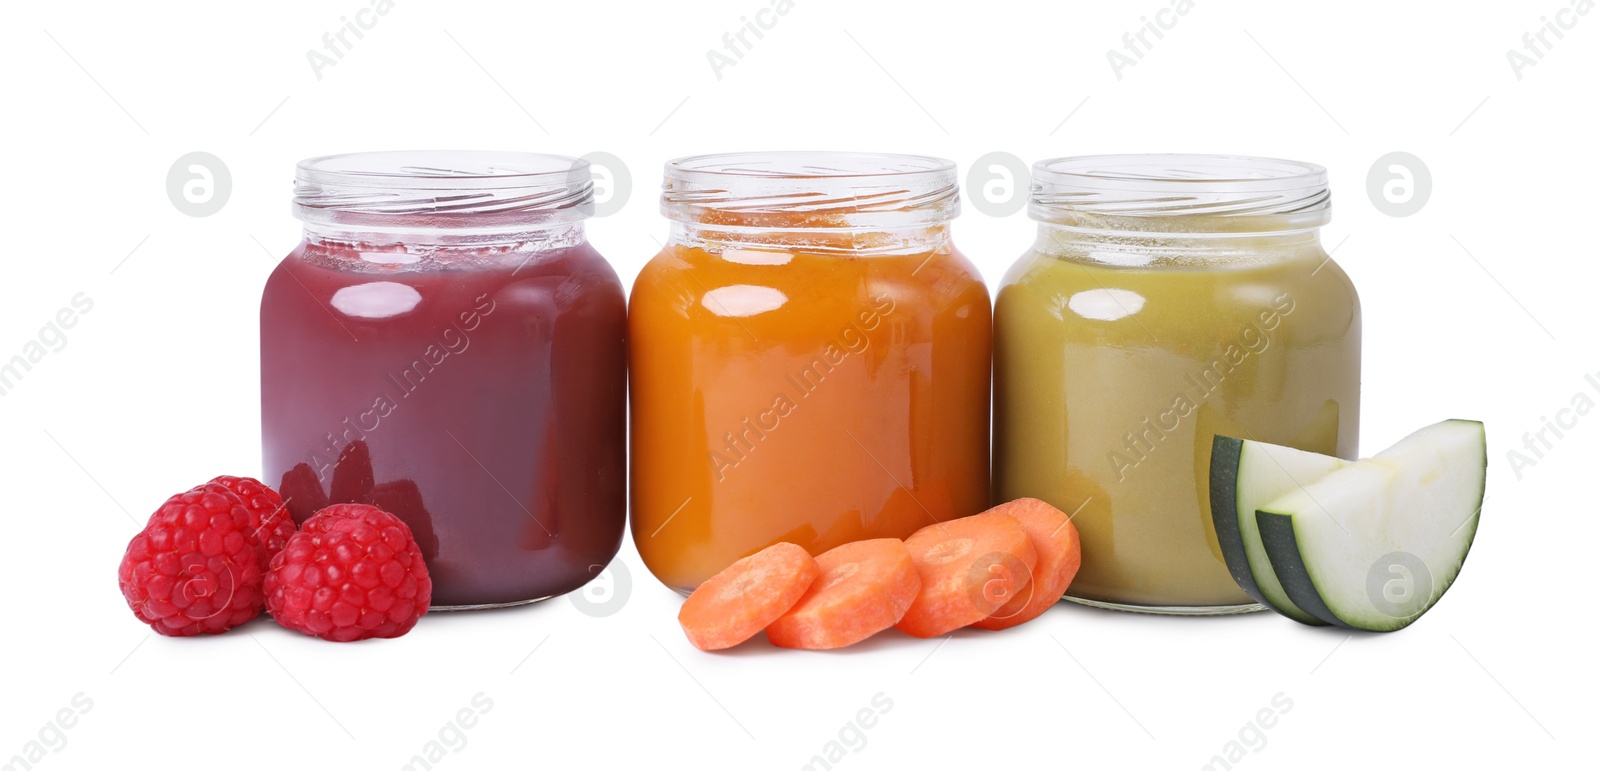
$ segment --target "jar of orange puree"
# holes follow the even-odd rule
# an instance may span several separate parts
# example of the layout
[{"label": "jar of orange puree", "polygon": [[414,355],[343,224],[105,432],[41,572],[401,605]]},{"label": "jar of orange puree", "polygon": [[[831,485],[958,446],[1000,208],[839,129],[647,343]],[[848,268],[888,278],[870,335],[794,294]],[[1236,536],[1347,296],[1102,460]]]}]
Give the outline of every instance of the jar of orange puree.
[{"label": "jar of orange puree", "polygon": [[721,154],[682,158],[666,164],[662,212],[673,221],[670,241],[640,273],[630,299],[632,533],[643,562],[666,585],[684,594],[736,560],[781,540],[795,543],[816,554],[847,542],[878,537],[904,537],[927,524],[976,513],[987,506],[991,311],[987,289],[976,270],[951,244],[950,222],[959,209],[955,166],[944,159],[906,155],[790,152]]},{"label": "jar of orange puree", "polygon": [[1351,459],[1357,454],[1361,314],[1354,286],[1321,245],[1318,229],[1330,220],[1327,172],[1312,164],[1260,158],[1184,155],[1058,157],[1034,168],[1030,214],[1040,223],[1036,242],[1005,278],[996,304],[996,487],[999,498],[1037,497],[1073,514],[1085,554],[1068,599],[1121,609],[1188,614],[1227,613],[1261,609],[1229,576],[1209,508],[1209,467],[1214,435],[1253,439]]}]

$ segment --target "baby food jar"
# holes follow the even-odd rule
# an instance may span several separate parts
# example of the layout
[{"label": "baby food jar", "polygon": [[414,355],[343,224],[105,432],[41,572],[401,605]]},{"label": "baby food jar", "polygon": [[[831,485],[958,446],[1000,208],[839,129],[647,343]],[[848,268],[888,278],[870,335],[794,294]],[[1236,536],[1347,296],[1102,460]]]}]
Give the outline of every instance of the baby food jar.
[{"label": "baby food jar", "polygon": [[593,187],[587,162],[558,156],[484,152],[384,152],[324,157],[303,161],[297,167],[293,212],[304,224],[304,240],[272,273],[263,292],[261,311],[262,423],[266,480],[278,484],[297,523],[329,503],[362,502],[387,510],[408,523],[430,567],[434,608],[491,607],[532,601],[571,591],[587,582],[616,554],[624,527],[625,304],[620,281],[585,238],[583,222],[592,207]]},{"label": "baby food jar", "polygon": [[778,541],[794,542],[814,554],[859,539],[906,536],[927,524],[979,512],[989,503],[988,451],[991,311],[987,289],[973,266],[950,245],[950,222],[959,208],[954,164],[921,156],[833,153],[739,153],[680,158],[666,165],[662,212],[673,221],[671,239],[641,273],[630,298],[632,534],[644,563],[667,586],[685,593],[734,561]]},{"label": "baby food jar", "polygon": [[1075,515],[1085,559],[1067,597],[1082,603],[1129,610],[1191,614],[1229,613],[1260,609],[1232,580],[1217,540],[1209,507],[1209,457],[1215,434],[1259,440],[1347,458],[1356,456],[1360,373],[1360,316],[1357,295],[1348,277],[1323,249],[1317,229],[1329,221],[1329,191],[1325,169],[1311,164],[1260,158],[1193,155],[1125,155],[1051,159],[1034,166],[1030,214],[1040,224],[1035,245],[1009,270],[996,307],[996,487],[999,498],[1037,497]]}]

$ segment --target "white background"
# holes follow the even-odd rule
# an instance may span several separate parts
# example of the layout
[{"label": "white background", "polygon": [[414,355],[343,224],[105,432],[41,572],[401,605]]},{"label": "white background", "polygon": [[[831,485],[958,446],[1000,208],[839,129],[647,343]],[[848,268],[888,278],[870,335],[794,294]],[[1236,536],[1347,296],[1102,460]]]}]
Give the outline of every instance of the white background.
[{"label": "white background", "polygon": [[[1505,55],[1569,0],[1470,5],[1384,2],[1304,6],[1200,0],[1119,80],[1105,55],[1169,0],[1101,8],[1062,3],[880,4],[801,0],[734,66],[715,77],[705,55],[768,0],[673,4],[398,2],[337,64],[315,77],[305,55],[367,0],[337,2],[9,5],[0,31],[8,255],[0,291],[0,359],[15,355],[80,291],[94,308],[0,401],[6,530],[0,540],[4,675],[0,688],[0,764],[42,738],[55,746],[35,768],[205,765],[400,768],[481,691],[493,704],[437,766],[801,768],[880,692],[893,704],[835,768],[1001,766],[1201,768],[1280,692],[1294,704],[1236,768],[1570,766],[1595,724],[1590,575],[1600,414],[1587,415],[1518,479],[1505,455],[1581,392],[1600,403],[1583,374],[1600,373],[1594,108],[1600,13],[1590,12],[1518,79]],[[635,183],[627,206],[589,229],[627,284],[668,230],[655,208],[661,163],[680,154],[743,149],[854,149],[932,153],[966,164],[995,149],[1028,159],[1098,152],[1233,152],[1311,160],[1329,167],[1337,206],[1324,236],[1361,291],[1366,323],[1362,450],[1371,453],[1421,425],[1450,416],[1485,420],[1491,444],[1487,501],[1475,549],[1451,593],[1413,628],[1388,636],[1310,629],[1269,614],[1201,620],[1157,618],[1063,606],[1017,631],[922,641],[891,633],[835,655],[780,651],[759,640],[724,656],[691,649],[674,622],[679,598],[655,582],[625,543],[632,592],[617,615],[590,618],[565,598],[507,612],[431,615],[403,639],[341,646],[282,630],[265,617],[219,638],[156,638],[126,610],[113,575],[125,543],[163,498],[218,474],[258,472],[257,300],[265,276],[299,236],[287,209],[294,161],[331,152],[441,147],[613,153],[626,161]],[[994,285],[1033,237],[1026,216],[988,217],[969,205],[955,226],[957,243]],[[163,189],[173,160],[195,150],[216,154],[232,172],[232,198],[210,218],[180,214]],[[1417,215],[1391,219],[1368,201],[1365,177],[1376,158],[1400,149],[1431,168],[1432,197]],[[47,727],[80,691],[93,705],[61,733]]]}]

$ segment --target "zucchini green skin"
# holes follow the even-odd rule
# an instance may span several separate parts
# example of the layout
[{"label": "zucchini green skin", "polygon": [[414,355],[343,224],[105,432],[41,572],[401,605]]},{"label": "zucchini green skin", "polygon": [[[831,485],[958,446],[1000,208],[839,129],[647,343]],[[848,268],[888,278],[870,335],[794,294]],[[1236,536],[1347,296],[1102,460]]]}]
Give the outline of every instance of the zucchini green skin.
[{"label": "zucchini green skin", "polygon": [[1268,552],[1275,572],[1285,591],[1298,608],[1326,624],[1348,629],[1357,628],[1340,619],[1326,604],[1311,578],[1302,555],[1291,516],[1263,511],[1256,511],[1257,521],[1264,547]]},{"label": "zucchini green skin", "polygon": [[1270,608],[1272,604],[1265,598],[1254,578],[1244,547],[1242,534],[1238,525],[1237,494],[1237,479],[1243,443],[1241,439],[1216,434],[1213,443],[1210,467],[1210,503],[1213,522],[1221,551],[1230,574],[1243,591],[1258,602]]},{"label": "zucchini green skin", "polygon": [[[1239,521],[1237,498],[1237,482],[1244,440],[1216,434],[1213,443],[1210,470],[1210,501],[1213,524],[1224,559],[1231,576],[1245,593],[1266,607],[1298,622],[1313,626],[1323,626],[1321,619],[1299,608],[1283,609],[1266,597],[1256,581],[1244,543]],[[1245,516],[1254,516],[1253,512]]]}]

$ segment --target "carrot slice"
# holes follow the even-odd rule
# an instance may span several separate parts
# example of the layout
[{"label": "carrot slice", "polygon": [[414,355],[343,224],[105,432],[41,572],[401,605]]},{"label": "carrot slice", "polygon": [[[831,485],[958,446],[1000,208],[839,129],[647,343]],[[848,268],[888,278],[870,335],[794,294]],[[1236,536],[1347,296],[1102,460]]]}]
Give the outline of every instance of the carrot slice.
[{"label": "carrot slice", "polygon": [[847,543],[819,555],[816,559],[821,575],[806,594],[785,614],[766,628],[769,641],[778,647],[820,650],[839,648],[856,643],[892,626],[901,619],[919,593],[921,581],[910,553],[903,542],[895,538],[881,538]]},{"label": "carrot slice", "polygon": [[792,543],[780,542],[739,560],[703,583],[685,600],[678,615],[679,621],[691,643],[703,650],[719,650],[736,645],[754,636],[790,609],[811,586],[819,574],[818,565],[805,549]]},{"label": "carrot slice", "polygon": [[1028,589],[1018,594],[988,617],[973,624],[977,628],[996,631],[1019,625],[1040,616],[1058,602],[1075,576],[1081,564],[1081,548],[1078,532],[1067,514],[1045,502],[1031,498],[1020,498],[989,510],[1008,514],[1018,521],[1027,533],[1039,556]]},{"label": "carrot slice", "polygon": [[921,592],[896,627],[907,634],[923,638],[941,635],[984,619],[1026,589],[1038,556],[1025,529],[1017,520],[1002,512],[991,511],[928,526],[905,540],[922,580]]}]

